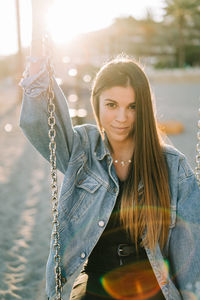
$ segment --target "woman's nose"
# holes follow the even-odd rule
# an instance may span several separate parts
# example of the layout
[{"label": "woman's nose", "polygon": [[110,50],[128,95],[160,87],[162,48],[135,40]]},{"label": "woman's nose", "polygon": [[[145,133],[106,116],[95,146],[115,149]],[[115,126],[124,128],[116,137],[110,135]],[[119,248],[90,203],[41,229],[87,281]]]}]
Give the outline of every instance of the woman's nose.
[{"label": "woman's nose", "polygon": [[125,122],[127,118],[126,112],[125,109],[118,109],[116,117],[116,120],[120,122]]}]

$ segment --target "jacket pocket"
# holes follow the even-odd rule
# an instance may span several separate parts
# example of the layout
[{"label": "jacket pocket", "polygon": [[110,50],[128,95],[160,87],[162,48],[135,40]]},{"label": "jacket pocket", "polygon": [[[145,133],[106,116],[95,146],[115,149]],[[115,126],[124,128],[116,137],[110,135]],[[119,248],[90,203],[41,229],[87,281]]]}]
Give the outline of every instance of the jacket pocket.
[{"label": "jacket pocket", "polygon": [[80,201],[78,201],[76,206],[74,208],[71,216],[71,220],[75,222],[79,220],[86,212],[90,207],[93,201],[97,200],[98,198],[96,194],[97,190],[100,188],[101,184],[92,177],[87,175],[86,177],[82,177],[82,178],[78,180],[76,185],[77,193],[80,194]]},{"label": "jacket pocket", "polygon": [[93,194],[100,186],[101,184],[92,177],[87,175],[85,176],[84,176],[77,181],[76,186],[77,188],[82,189],[88,192]]},{"label": "jacket pocket", "polygon": [[97,181],[97,180],[86,173],[82,173],[75,183],[74,187],[71,191],[71,193],[67,195],[66,199],[63,199],[62,203],[62,207],[65,212],[66,220],[69,220],[75,222],[79,221],[82,216],[87,212],[90,207],[92,203],[98,199],[98,190],[101,186],[101,183]]}]

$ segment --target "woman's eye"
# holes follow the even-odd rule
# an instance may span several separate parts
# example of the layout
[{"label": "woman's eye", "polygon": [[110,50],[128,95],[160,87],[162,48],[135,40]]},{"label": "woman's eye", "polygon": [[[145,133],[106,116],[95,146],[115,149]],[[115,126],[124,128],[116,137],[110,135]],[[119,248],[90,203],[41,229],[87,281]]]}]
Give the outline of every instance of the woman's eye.
[{"label": "woman's eye", "polygon": [[132,110],[134,110],[136,108],[136,104],[134,103],[135,104],[132,104],[128,107]]},{"label": "woman's eye", "polygon": [[115,108],[116,106],[116,104],[114,103],[107,103],[106,106],[110,108]]}]

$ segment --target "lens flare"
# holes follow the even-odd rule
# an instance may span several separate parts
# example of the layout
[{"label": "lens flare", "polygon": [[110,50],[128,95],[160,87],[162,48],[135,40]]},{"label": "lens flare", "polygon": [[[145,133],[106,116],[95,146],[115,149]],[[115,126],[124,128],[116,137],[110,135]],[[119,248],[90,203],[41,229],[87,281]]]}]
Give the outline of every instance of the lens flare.
[{"label": "lens flare", "polygon": [[152,270],[147,267],[145,261],[141,261],[143,262],[139,262],[123,266],[110,272],[105,274],[101,279],[101,282],[103,287],[109,295],[116,299],[123,300],[144,300],[156,295],[159,291],[160,287],[156,284],[155,277],[152,276]]},{"label": "lens flare", "polygon": [[[88,288],[88,292],[95,297],[101,296],[106,298],[112,297],[119,300],[145,300],[157,295],[160,291],[159,285],[158,285],[152,270],[145,261],[140,261],[138,262],[131,262],[127,265],[120,266],[102,275],[97,276],[92,284]],[[170,247],[170,243],[174,243],[174,239],[179,246],[180,268],[174,271],[171,267],[169,260],[161,261],[157,261],[157,264],[162,271],[162,280],[161,284],[163,285],[168,282],[169,274],[171,279],[176,279],[177,275],[181,276],[181,273],[186,272],[191,263],[194,253],[194,239],[191,233],[191,226],[196,226],[176,213],[171,215],[170,238],[168,247]],[[80,231],[75,233],[74,234],[69,241],[68,245],[71,244],[76,243],[76,234],[84,232],[87,225],[86,221],[80,228]],[[184,237],[187,237],[186,240],[190,242],[190,249],[187,250],[187,254],[185,253],[186,249],[185,244],[185,238],[179,236],[178,231],[173,230],[175,226],[183,232],[184,232]],[[188,288],[184,293],[189,295],[193,300],[193,291]],[[115,211],[116,216],[120,211]],[[94,278],[89,278],[90,283]],[[82,222],[78,218],[77,222]],[[111,229],[113,231],[118,229]],[[163,208],[157,208],[160,210]],[[66,248],[66,253],[68,252]]]}]

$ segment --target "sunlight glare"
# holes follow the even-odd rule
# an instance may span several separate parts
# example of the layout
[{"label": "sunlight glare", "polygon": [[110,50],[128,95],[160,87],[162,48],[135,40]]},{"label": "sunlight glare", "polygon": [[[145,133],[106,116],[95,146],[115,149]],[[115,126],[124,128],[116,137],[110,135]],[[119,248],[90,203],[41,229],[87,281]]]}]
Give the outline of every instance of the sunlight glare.
[{"label": "sunlight glare", "polygon": [[46,17],[47,29],[52,37],[53,41],[59,44],[65,43],[66,42],[72,39],[77,33],[77,25],[75,22],[74,18],[74,14],[69,14],[69,7],[68,9],[69,4],[68,2],[60,1],[55,1],[49,9]]},{"label": "sunlight glare", "polygon": [[[56,0],[51,6],[48,11],[46,19],[47,28],[54,42],[58,44],[63,44],[69,42],[79,34],[91,30],[91,22],[90,11],[87,7],[82,7],[83,3],[74,1]],[[84,14],[83,12],[82,8],[84,10]]]}]

